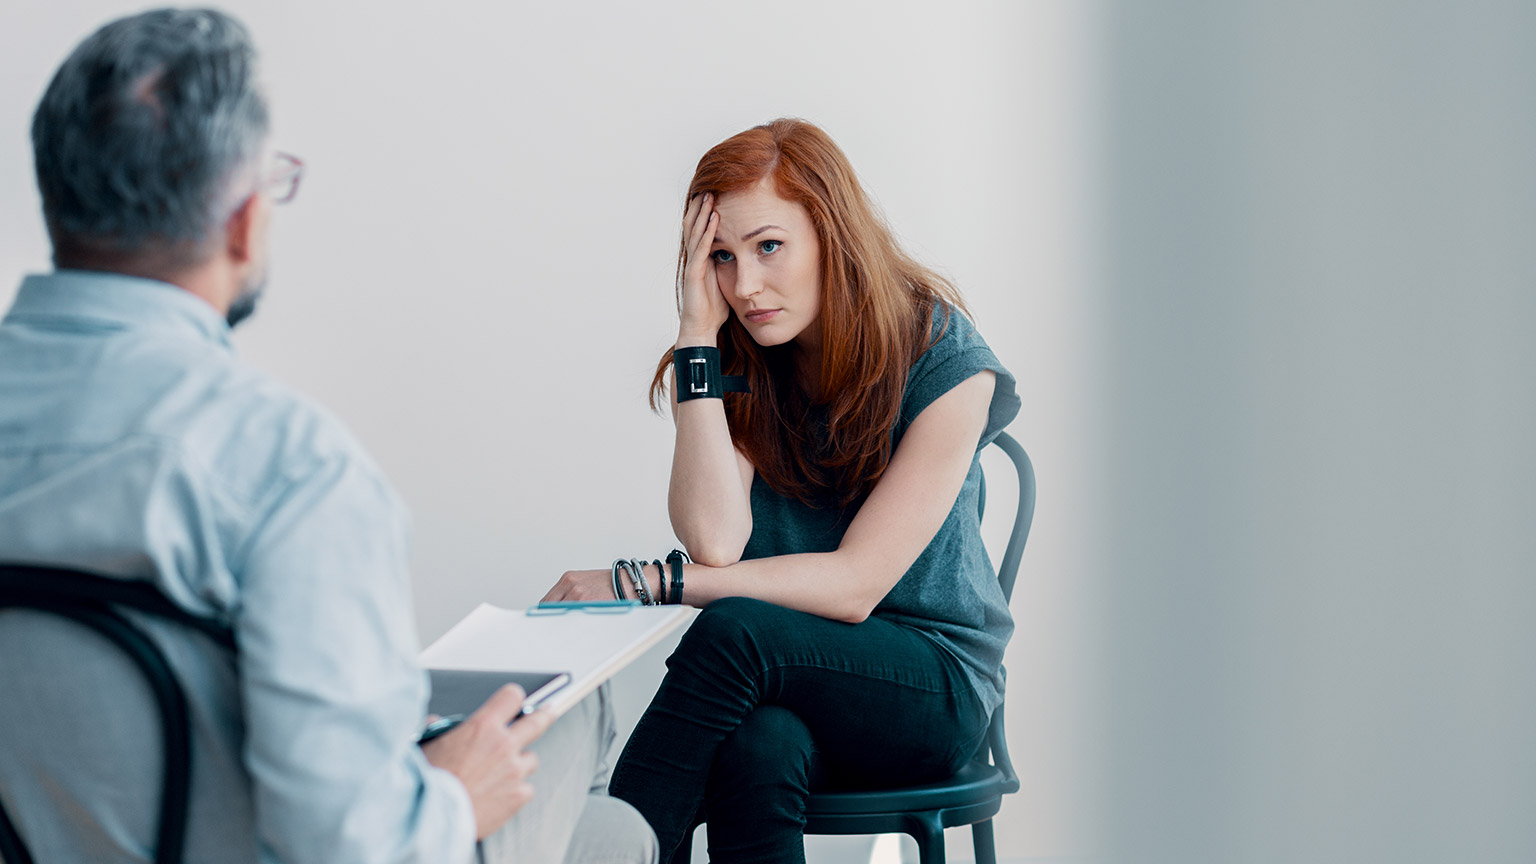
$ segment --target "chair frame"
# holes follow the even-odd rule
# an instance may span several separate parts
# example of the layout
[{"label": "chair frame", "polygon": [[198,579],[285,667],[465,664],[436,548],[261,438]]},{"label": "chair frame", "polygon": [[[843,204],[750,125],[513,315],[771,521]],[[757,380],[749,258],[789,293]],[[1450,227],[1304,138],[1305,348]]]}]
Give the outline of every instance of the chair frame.
[{"label": "chair frame", "polygon": [[[918,844],[921,864],[945,864],[944,828],[971,825],[976,864],[996,864],[995,838],[991,818],[1000,810],[1002,796],[1017,792],[1020,785],[1007,750],[1003,705],[999,705],[992,715],[985,739],[972,762],[951,778],[936,783],[892,789],[812,792],[807,801],[805,835],[841,835],[903,833],[913,837]],[[1033,466],[1023,447],[1004,431],[993,441],[1012,461],[1019,476],[1019,498],[1013,526],[997,576],[1006,601],[1010,603],[1022,555],[1032,522],[1035,508],[1035,476]],[[986,485],[983,476],[978,515],[985,515]],[[691,843],[691,830],[683,848]]]},{"label": "chair frame", "polygon": [[[232,651],[236,645],[232,632],[218,621],[194,615],[173,604],[149,583],[106,577],[74,570],[23,564],[0,564],[0,609],[19,608],[58,615],[92,629],[114,644],[140,669],[156,703],[162,722],[162,743],[165,756],[154,861],[158,864],[175,864],[182,859],[187,825],[191,770],[190,720],[186,696],[166,657],[144,631],[118,612],[118,607],[129,608],[196,629]],[[11,864],[32,864],[34,860],[0,801],[0,858]]]}]

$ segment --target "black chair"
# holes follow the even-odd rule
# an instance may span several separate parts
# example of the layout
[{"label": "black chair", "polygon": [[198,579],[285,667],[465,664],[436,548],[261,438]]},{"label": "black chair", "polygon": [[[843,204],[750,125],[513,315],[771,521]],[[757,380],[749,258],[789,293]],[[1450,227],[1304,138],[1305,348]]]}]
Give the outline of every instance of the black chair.
[{"label": "black chair", "polygon": [[[946,781],[917,786],[874,790],[824,790],[813,792],[807,803],[805,834],[835,835],[905,833],[918,842],[921,864],[945,864],[944,828],[971,825],[976,864],[996,864],[995,838],[991,819],[1000,809],[1002,796],[1016,792],[1020,786],[1007,751],[1003,708],[1001,704],[992,715],[986,739],[972,762]],[[1019,475],[1019,498],[1014,523],[998,573],[1005,600],[1010,600],[1035,509],[1035,480],[1033,467],[1023,447],[1005,433],[1000,433],[994,443],[1011,459]],[[981,514],[985,512],[986,487],[983,481],[980,499]]]},{"label": "black chair", "polygon": [[[186,833],[191,767],[190,724],[186,697],[164,654],[142,630],[118,610],[132,609],[199,630],[232,652],[235,644],[232,632],[215,620],[198,617],[176,606],[148,583],[109,578],[75,571],[28,565],[0,564],[0,608],[22,608],[58,615],[95,630],[119,648],[142,672],[161,715],[164,767],[154,862],[161,864],[181,862]],[[32,857],[14,823],[0,803],[0,859],[9,864],[34,864]]]}]

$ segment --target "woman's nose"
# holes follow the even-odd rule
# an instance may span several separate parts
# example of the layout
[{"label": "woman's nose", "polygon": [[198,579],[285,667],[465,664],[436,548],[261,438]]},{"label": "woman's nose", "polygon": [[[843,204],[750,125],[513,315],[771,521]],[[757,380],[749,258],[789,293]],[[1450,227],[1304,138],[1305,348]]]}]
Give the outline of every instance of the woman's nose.
[{"label": "woman's nose", "polygon": [[746,263],[742,263],[737,266],[736,278],[733,287],[735,296],[741,299],[746,299],[759,294],[763,287],[762,275],[758,268]]}]

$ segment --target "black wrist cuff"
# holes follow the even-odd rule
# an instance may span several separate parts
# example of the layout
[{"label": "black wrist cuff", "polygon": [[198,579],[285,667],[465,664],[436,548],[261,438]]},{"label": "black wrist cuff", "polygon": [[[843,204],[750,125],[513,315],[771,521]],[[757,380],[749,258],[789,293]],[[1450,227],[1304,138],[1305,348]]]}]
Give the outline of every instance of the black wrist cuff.
[{"label": "black wrist cuff", "polygon": [[669,605],[682,605],[684,580],[683,563],[691,560],[685,551],[674,549],[667,555],[665,560],[670,567],[671,573],[671,590],[669,594]]},{"label": "black wrist cuff", "polygon": [[721,355],[718,348],[707,346],[694,346],[674,349],[674,367],[678,403],[698,398],[723,398],[724,392],[750,392],[745,376],[726,376],[721,374]]}]

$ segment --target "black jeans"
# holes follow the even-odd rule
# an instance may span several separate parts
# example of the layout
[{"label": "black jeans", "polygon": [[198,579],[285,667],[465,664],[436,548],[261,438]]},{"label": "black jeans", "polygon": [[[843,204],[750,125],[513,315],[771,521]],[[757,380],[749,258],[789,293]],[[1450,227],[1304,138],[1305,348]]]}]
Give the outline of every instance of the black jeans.
[{"label": "black jeans", "polygon": [[946,777],[974,756],[986,731],[987,713],[955,658],[916,630],[874,617],[854,626],[747,598],[726,598],[706,606],[667,662],[669,671],[617,762],[610,786],[611,794],[632,804],[645,816],[658,836],[663,861],[687,862],[688,850],[679,848],[695,823],[706,820],[712,862],[804,862],[804,808],[810,789],[824,785],[877,786],[919,783]]}]

